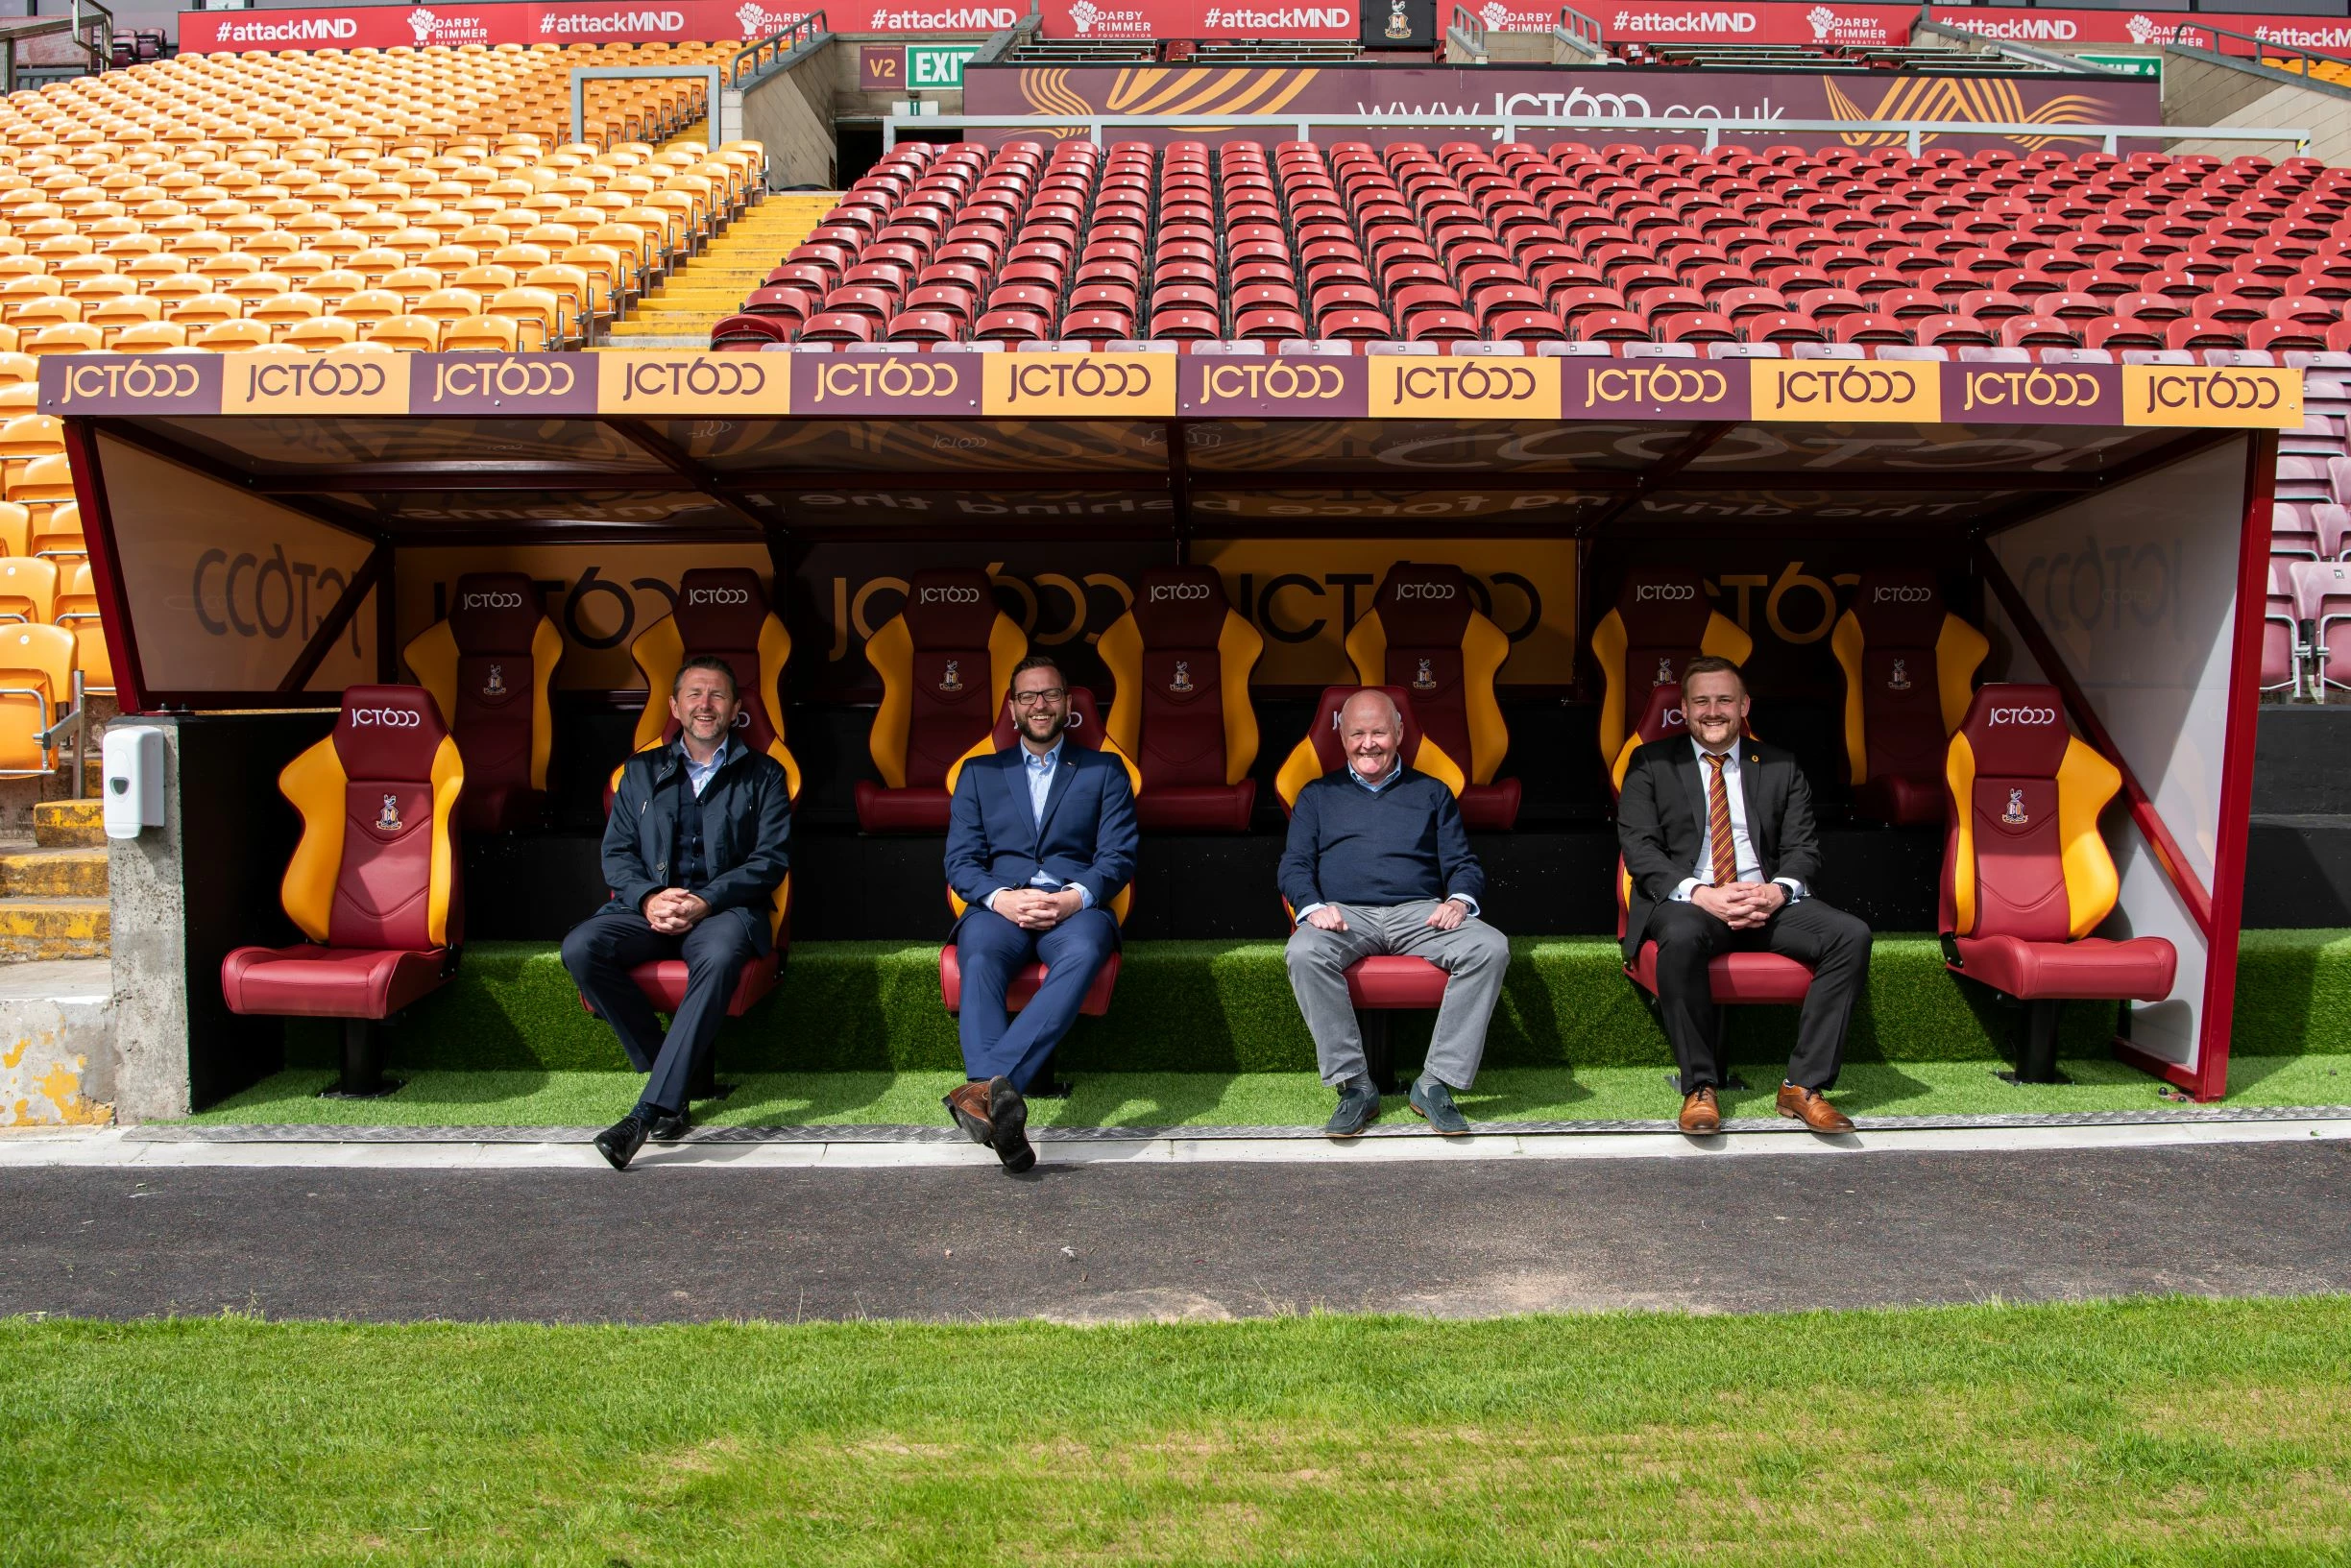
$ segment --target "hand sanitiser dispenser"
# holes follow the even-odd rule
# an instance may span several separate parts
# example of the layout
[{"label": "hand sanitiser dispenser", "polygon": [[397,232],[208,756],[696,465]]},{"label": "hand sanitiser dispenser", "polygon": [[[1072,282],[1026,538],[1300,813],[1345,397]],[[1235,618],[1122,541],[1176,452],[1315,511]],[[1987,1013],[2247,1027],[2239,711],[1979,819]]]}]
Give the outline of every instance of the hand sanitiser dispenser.
[{"label": "hand sanitiser dispenser", "polygon": [[103,818],[108,838],[135,839],[144,828],[163,826],[165,818],[164,773],[164,737],[160,729],[124,726],[109,727],[103,738]]}]

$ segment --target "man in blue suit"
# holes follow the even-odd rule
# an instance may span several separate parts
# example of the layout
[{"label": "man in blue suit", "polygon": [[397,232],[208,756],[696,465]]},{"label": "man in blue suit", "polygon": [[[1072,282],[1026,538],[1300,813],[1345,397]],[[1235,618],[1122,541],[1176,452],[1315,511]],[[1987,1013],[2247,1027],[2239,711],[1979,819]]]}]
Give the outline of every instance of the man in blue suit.
[{"label": "man in blue suit", "polygon": [[[1065,680],[1051,656],[1031,655],[1016,665],[1009,687],[1018,745],[964,763],[953,796],[945,862],[948,882],[968,906],[955,932],[961,977],[960,1044],[969,1081],[944,1098],[947,1109],[973,1140],[996,1150],[1006,1170],[1018,1174],[1033,1166],[1024,1095],[1076,1020],[1088,988],[1121,939],[1108,905],[1129,880],[1138,842],[1132,791],[1124,764],[1116,755],[1068,743],[1071,704]],[[1009,1018],[1004,1002],[1010,980],[1029,963],[1043,962],[1048,977],[1017,1019]]]}]

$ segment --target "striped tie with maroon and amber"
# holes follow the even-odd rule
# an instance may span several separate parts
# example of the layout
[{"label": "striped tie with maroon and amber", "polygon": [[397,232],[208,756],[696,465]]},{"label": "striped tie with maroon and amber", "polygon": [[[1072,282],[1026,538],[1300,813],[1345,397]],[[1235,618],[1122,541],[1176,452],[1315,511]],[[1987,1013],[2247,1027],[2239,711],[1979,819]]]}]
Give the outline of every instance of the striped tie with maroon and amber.
[{"label": "striped tie with maroon and amber", "polygon": [[1737,878],[1732,818],[1725,779],[1726,754],[1707,754],[1712,769],[1709,789],[1709,826],[1714,885],[1725,886],[1734,883]]}]

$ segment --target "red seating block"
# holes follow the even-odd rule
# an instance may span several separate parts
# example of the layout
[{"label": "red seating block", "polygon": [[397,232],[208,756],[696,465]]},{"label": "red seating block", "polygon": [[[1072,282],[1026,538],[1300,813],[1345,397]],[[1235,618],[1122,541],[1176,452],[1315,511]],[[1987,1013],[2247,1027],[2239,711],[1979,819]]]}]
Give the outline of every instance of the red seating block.
[{"label": "red seating block", "polygon": [[[1107,1014],[1121,967],[1121,953],[1111,953],[1090,986],[1079,1009],[1082,1015],[1099,1017]],[[939,962],[940,983],[945,1008],[952,1015],[959,1014],[961,979],[957,947],[951,942],[941,948]],[[1006,989],[1006,1010],[1018,1013],[1034,996],[1048,975],[1047,966],[1036,962],[1022,969]]]}]

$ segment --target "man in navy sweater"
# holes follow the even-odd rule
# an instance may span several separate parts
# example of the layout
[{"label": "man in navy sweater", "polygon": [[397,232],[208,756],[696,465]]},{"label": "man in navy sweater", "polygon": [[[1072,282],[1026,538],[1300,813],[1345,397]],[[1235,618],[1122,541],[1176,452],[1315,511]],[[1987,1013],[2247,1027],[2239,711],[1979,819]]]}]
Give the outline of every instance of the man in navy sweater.
[{"label": "man in navy sweater", "polygon": [[1510,954],[1507,938],[1477,917],[1485,881],[1452,792],[1442,782],[1402,764],[1403,717],[1386,693],[1369,688],[1349,698],[1338,713],[1346,766],[1307,784],[1295,805],[1278,881],[1297,924],[1286,953],[1290,980],[1316,1045],[1322,1080],[1340,1092],[1340,1102],[1325,1130],[1331,1137],[1355,1137],[1377,1116],[1381,1098],[1369,1074],[1344,972],[1361,958],[1391,953],[1423,957],[1449,974],[1422,1075],[1412,1085],[1408,1103],[1440,1133],[1459,1137],[1470,1129],[1450,1095],[1472,1084]]}]

